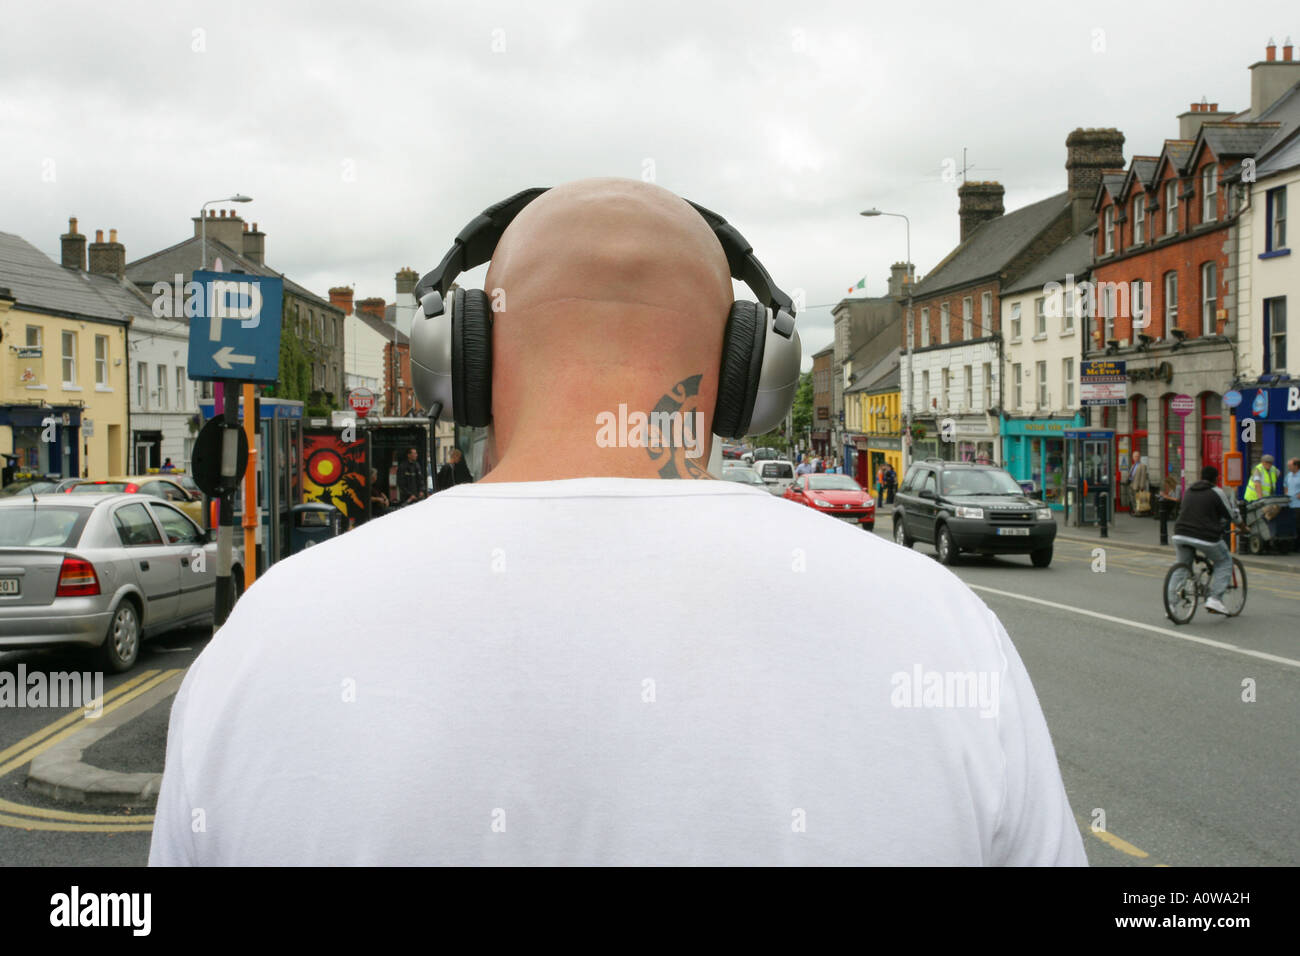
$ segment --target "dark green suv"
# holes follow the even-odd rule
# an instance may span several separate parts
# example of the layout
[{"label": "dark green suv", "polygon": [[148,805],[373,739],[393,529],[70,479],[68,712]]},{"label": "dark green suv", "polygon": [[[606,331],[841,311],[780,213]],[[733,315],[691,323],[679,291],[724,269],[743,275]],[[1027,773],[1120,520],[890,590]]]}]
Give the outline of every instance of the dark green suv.
[{"label": "dark green suv", "polygon": [[1051,563],[1057,526],[1050,509],[1041,502],[1028,498],[1008,472],[997,466],[929,459],[912,463],[897,494],[893,509],[893,541],[909,548],[916,540],[934,544],[940,563],[952,565],[963,550],[986,555],[1019,553],[1029,555],[1035,567],[1046,567]]}]

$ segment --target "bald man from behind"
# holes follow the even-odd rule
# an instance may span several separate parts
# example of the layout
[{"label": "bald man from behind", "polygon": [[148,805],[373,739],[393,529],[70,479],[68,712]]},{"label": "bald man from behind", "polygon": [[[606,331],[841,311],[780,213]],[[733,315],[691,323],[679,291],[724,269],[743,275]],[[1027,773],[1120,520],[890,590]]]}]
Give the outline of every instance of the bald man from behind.
[{"label": "bald man from behind", "polygon": [[[190,670],[173,708],[151,864],[758,865],[1054,865],[1086,862],[1043,716],[1023,665],[997,618],[959,580],[931,559],[741,483],[714,481],[706,471],[732,285],[727,256],[703,215],[673,193],[641,182],[599,178],[553,188],[524,206],[495,244],[485,286],[503,306],[491,324],[491,470],[477,484],[462,484],[275,564],[244,596]],[[676,408],[690,426],[658,448],[622,423],[653,408]],[[860,603],[862,623],[850,624],[831,594]],[[384,570],[358,589],[345,582],[363,569]],[[439,558],[446,541],[457,542],[457,560]]]}]

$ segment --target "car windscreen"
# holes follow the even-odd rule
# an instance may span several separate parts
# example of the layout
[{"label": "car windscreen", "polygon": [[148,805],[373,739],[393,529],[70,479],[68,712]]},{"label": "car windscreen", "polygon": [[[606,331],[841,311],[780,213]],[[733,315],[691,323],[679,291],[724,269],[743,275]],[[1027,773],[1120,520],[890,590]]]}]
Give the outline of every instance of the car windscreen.
[{"label": "car windscreen", "polygon": [[995,469],[955,469],[943,473],[943,494],[948,495],[1023,495],[1023,489],[1006,471]]},{"label": "car windscreen", "polygon": [[72,547],[77,543],[90,512],[87,508],[71,507],[6,507],[0,510],[0,547]]},{"label": "car windscreen", "polygon": [[810,490],[826,490],[861,491],[861,488],[855,480],[847,475],[825,474],[815,474],[808,477],[808,486]]},{"label": "car windscreen", "polygon": [[126,490],[126,483],[120,482],[84,482],[69,489],[68,494],[121,493]]},{"label": "car windscreen", "polygon": [[773,463],[761,463],[761,474],[763,478],[770,478],[783,479],[793,477],[793,468],[787,463]]},{"label": "car windscreen", "polygon": [[740,483],[757,484],[762,484],[762,480],[754,470],[747,468],[732,468],[723,470],[722,479]]}]

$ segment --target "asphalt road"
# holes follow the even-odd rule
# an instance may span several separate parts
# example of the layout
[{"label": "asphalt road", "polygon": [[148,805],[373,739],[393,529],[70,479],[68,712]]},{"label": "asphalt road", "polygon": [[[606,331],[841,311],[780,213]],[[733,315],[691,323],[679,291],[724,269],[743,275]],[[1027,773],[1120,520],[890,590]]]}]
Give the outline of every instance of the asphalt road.
[{"label": "asphalt road", "polygon": [[[1300,725],[1300,575],[1248,568],[1248,603],[1242,616],[1230,620],[1200,611],[1192,624],[1178,629],[1165,618],[1159,590],[1171,557],[1105,544],[1058,539],[1053,566],[1035,570],[1026,557],[965,558],[953,570],[999,615],[1027,665],[1052,733],[1067,790],[1093,866],[1300,865],[1300,820],[1293,810],[1300,787],[1295,728]],[[26,790],[23,758],[34,744],[26,741],[72,711],[0,709],[0,865],[140,865],[147,860],[150,813],[57,803]],[[162,766],[168,700],[97,743],[84,755],[122,770],[155,770]],[[206,630],[190,630],[147,645],[135,670],[106,679],[104,692],[124,694],[140,682],[189,665],[207,640]],[[0,668],[85,669],[84,661],[72,653],[16,652],[0,655]],[[1105,546],[1105,571],[1096,571],[1098,546]],[[1247,684],[1254,689],[1254,702],[1242,700]],[[876,533],[889,535],[888,521]]]},{"label": "asphalt road", "polygon": [[[1233,620],[1199,611],[1191,624],[1177,628],[1165,616],[1160,591],[1174,552],[1154,554],[1102,542],[1086,543],[1058,538],[1052,566],[1034,570],[1027,557],[963,557],[953,569],[1000,617],[1029,671],[1055,743],[1063,778],[1092,865],[1300,865],[1300,818],[1293,812],[1300,781],[1295,730],[1300,721],[1300,575],[1248,567],[1248,601],[1242,614]],[[1094,833],[1091,825],[1097,811],[1104,811],[1104,833]],[[1095,571],[1097,547],[1105,548],[1105,571]],[[1254,686],[1255,702],[1243,702],[1246,681]],[[887,536],[893,525],[882,521],[876,533]],[[917,551],[934,554],[930,545],[916,544]]]}]

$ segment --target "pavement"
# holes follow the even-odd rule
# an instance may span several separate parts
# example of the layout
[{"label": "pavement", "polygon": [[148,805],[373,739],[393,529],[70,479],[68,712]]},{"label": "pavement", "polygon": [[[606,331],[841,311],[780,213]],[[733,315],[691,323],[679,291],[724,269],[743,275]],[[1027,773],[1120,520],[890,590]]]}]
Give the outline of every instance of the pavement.
[{"label": "pavement", "polygon": [[[1108,537],[1102,538],[1097,526],[1078,527],[1062,525],[1058,519],[1058,539],[1067,539],[1082,542],[1091,542],[1103,547],[1117,546],[1151,553],[1172,554],[1173,544],[1160,545],[1160,521],[1150,517],[1135,517],[1127,513],[1118,513],[1107,527]],[[1236,555],[1245,567],[1300,575],[1300,551],[1284,554],[1270,554],[1252,555],[1244,550]],[[1168,522],[1168,536],[1173,536],[1173,522]]]}]

